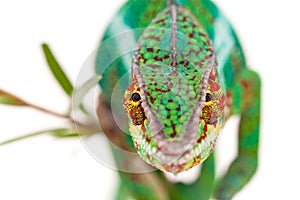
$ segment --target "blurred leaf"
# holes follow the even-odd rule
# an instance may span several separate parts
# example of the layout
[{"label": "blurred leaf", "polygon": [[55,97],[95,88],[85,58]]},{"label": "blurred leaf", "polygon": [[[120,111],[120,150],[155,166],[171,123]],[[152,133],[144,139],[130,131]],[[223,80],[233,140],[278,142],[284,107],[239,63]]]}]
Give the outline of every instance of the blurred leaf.
[{"label": "blurred leaf", "polygon": [[78,133],[75,133],[75,131],[70,129],[62,128],[61,129],[57,129],[45,130],[28,134],[18,137],[1,142],[0,141],[0,146],[3,145],[11,143],[25,139],[33,137],[44,134],[49,133],[54,136],[57,137],[74,137],[78,136]]},{"label": "blurred leaf", "polygon": [[28,106],[28,104],[24,101],[18,97],[2,90],[0,88],[0,104],[3,104],[17,106]]},{"label": "blurred leaf", "polygon": [[70,96],[71,96],[73,91],[73,87],[71,83],[66,75],[57,61],[52,52],[47,44],[42,44],[42,48],[47,62],[49,67],[52,72],[54,76],[61,86],[66,93],[67,94]]},{"label": "blurred leaf", "polygon": [[80,108],[80,109],[84,114],[89,115],[89,113],[85,108],[83,104],[81,104],[79,108]]},{"label": "blurred leaf", "polygon": [[100,76],[94,76],[88,80],[81,86],[75,90],[74,91],[72,100],[73,108],[74,109],[80,108],[82,104],[82,102],[86,94],[94,87],[98,84],[99,80],[101,80],[102,77]]},{"label": "blurred leaf", "polygon": [[62,138],[77,137],[79,136],[79,132],[78,134],[75,130],[67,129],[62,129],[60,130],[52,131],[51,134],[52,136]]}]

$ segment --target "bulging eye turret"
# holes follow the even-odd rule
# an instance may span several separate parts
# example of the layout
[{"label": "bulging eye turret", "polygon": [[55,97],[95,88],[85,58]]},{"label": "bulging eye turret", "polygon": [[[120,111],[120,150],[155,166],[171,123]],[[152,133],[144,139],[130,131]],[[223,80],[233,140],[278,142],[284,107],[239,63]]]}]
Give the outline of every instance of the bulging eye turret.
[{"label": "bulging eye turret", "polygon": [[131,99],[135,102],[137,102],[141,100],[141,97],[139,93],[133,93],[131,98],[133,98]]},{"label": "bulging eye turret", "polygon": [[212,95],[210,93],[206,93],[205,101],[208,102],[212,100]]},{"label": "bulging eye turret", "polygon": [[130,119],[131,119],[133,125],[137,126],[142,124],[146,118],[145,113],[141,105],[142,101],[141,102],[141,97],[140,90],[136,82],[131,83],[125,92],[124,97],[124,104],[123,104],[125,111]]}]

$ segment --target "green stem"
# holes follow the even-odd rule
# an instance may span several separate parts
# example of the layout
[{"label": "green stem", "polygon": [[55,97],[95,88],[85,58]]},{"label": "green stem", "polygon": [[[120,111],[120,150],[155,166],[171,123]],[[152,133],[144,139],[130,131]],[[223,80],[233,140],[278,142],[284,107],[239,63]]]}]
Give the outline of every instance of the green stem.
[{"label": "green stem", "polygon": [[41,131],[25,135],[11,139],[7,140],[3,142],[0,142],[0,146],[3,145],[7,144],[21,140],[32,137],[40,135],[51,132],[59,132],[70,131],[70,129],[60,128],[62,129],[53,129]]}]

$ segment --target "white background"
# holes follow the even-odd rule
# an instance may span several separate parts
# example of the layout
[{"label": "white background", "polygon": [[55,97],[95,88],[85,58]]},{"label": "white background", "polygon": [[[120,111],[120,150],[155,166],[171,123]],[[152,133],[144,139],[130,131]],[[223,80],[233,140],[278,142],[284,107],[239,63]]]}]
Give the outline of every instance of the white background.
[{"label": "white background", "polygon": [[[300,134],[299,127],[299,79],[299,21],[300,14],[297,1],[291,0],[282,1],[266,0],[218,0],[217,2],[234,24],[245,48],[250,66],[261,74],[263,82],[263,91],[262,120],[260,144],[260,163],[258,172],[249,185],[236,196],[235,200],[260,199],[300,199],[299,191],[300,166],[298,158]],[[121,4],[122,0],[107,1],[93,0],[64,1],[13,0],[0,2],[0,88],[10,91],[34,103],[62,113],[66,111],[69,101],[50,74],[43,57],[40,46],[41,42],[49,42],[60,62],[73,82],[85,58],[94,50],[109,19]],[[0,147],[0,199],[6,200],[29,199],[33,200],[44,199],[87,199],[112,199],[117,181],[117,173],[103,166],[92,158],[85,150],[78,139],[69,139],[58,140],[46,135]],[[34,131],[50,128],[63,126],[65,122],[47,115],[29,109],[0,106],[0,141]],[[236,120],[232,120],[223,132],[220,140],[219,159],[221,166],[217,171],[222,171],[234,156],[236,129]]]}]

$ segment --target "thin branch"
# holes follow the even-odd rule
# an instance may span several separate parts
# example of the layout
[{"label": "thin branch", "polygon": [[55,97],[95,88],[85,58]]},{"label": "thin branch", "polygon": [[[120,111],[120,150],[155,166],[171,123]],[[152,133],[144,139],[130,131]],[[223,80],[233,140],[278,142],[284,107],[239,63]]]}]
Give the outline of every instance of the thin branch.
[{"label": "thin branch", "polygon": [[3,142],[0,142],[0,146],[3,145],[7,144],[21,140],[32,137],[47,133],[52,132],[59,132],[64,131],[68,131],[71,129],[67,129],[64,128],[60,129],[53,129],[41,131],[25,135],[11,139],[7,140]]},{"label": "thin branch", "polygon": [[54,111],[44,108],[40,106],[35,105],[30,103],[27,103],[27,107],[28,106],[35,109],[48,114],[61,118],[70,119],[70,116],[58,113]]}]

